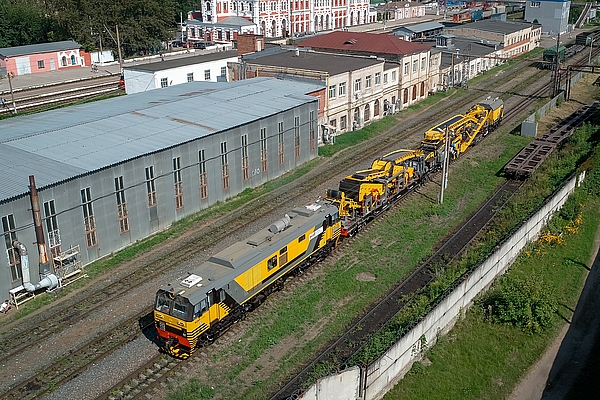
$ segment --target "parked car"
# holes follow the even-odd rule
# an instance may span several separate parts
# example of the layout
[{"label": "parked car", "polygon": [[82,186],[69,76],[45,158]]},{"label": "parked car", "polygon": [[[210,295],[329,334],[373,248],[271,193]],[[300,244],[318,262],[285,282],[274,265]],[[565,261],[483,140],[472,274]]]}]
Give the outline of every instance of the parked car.
[{"label": "parked car", "polygon": [[181,47],[183,47],[183,42],[181,41],[176,40],[171,43],[172,48]]},{"label": "parked car", "polygon": [[194,48],[199,49],[206,49],[210,47],[215,45],[215,43],[213,42],[197,42],[196,44],[195,42]]},{"label": "parked car", "polygon": [[182,47],[187,48],[194,48],[194,43],[192,42],[186,42],[182,44]]}]

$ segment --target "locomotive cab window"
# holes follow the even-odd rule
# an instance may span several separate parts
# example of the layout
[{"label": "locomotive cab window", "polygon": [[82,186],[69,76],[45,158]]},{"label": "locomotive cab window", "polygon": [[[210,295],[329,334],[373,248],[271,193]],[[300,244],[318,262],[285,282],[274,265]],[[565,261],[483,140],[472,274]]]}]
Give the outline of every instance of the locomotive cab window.
[{"label": "locomotive cab window", "polygon": [[270,270],[274,268],[277,267],[277,256],[273,256],[273,257],[269,259],[267,263],[269,271]]},{"label": "locomotive cab window", "polygon": [[174,300],[173,309],[171,315],[178,318],[185,320],[191,320],[190,315],[191,308],[187,298],[178,297]]},{"label": "locomotive cab window", "polygon": [[298,239],[298,243],[299,243],[305,240],[306,235],[305,234],[301,235]]},{"label": "locomotive cab window", "polygon": [[174,307],[172,306],[173,300],[169,298],[168,294],[164,292],[159,292],[161,293],[157,294],[155,307],[156,311],[162,312],[169,315],[172,309]]}]

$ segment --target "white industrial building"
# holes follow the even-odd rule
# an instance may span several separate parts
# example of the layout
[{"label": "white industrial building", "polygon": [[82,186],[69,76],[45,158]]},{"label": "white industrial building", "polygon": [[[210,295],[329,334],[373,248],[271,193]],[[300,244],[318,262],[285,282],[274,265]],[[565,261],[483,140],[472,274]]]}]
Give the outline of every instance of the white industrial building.
[{"label": "white industrial building", "polygon": [[128,66],[124,68],[124,74],[126,93],[131,94],[186,83],[197,81],[220,82],[226,82],[230,80],[227,74],[227,62],[237,62],[237,51],[231,50],[178,58],[162,61],[159,59],[155,62],[133,66]]}]

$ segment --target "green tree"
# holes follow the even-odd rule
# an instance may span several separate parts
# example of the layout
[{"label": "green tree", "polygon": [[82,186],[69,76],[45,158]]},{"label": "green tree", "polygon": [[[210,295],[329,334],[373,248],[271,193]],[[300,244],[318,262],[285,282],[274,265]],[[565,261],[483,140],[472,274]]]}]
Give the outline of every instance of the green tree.
[{"label": "green tree", "polygon": [[49,41],[47,34],[49,28],[48,23],[43,6],[32,0],[0,0],[0,47],[8,47],[42,43]]}]

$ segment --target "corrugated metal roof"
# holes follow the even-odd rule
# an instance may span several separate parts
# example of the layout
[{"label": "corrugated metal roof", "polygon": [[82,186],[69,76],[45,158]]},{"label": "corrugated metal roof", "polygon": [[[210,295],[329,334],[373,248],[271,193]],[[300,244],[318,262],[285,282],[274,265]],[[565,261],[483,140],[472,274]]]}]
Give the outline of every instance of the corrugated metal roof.
[{"label": "corrugated metal roof", "polygon": [[117,164],[260,119],[318,99],[305,94],[324,88],[323,84],[280,80],[272,78],[256,78],[237,82],[194,82],[46,112],[0,121],[0,167],[3,172],[0,176],[0,203],[28,193],[28,175],[34,175],[39,189]]},{"label": "corrugated metal roof", "polygon": [[445,27],[441,24],[437,22],[431,21],[432,22],[427,22],[411,25],[404,26],[394,29],[393,32],[395,32],[399,30],[403,30],[417,33],[418,32],[423,32],[431,30],[441,29]]},{"label": "corrugated metal roof", "polygon": [[61,41],[57,42],[44,43],[29,45],[13,47],[4,48],[0,48],[0,56],[8,57],[12,57],[31,54],[43,53],[67,50],[79,49],[83,46],[74,41]]},{"label": "corrugated metal roof", "polygon": [[315,49],[325,49],[374,53],[398,55],[407,55],[429,50],[431,48],[418,43],[405,41],[393,35],[343,31],[334,31],[334,32],[309,38],[300,42],[297,46],[306,47],[311,47]]},{"label": "corrugated metal roof", "polygon": [[[383,61],[373,58],[333,54],[302,50],[298,52],[298,57],[293,49],[275,54],[270,54],[263,57],[254,57],[248,64],[272,66],[283,68],[313,71],[320,71],[329,73],[332,76],[351,71],[354,71],[371,66],[383,63]],[[261,53],[257,52],[254,56]]]}]

